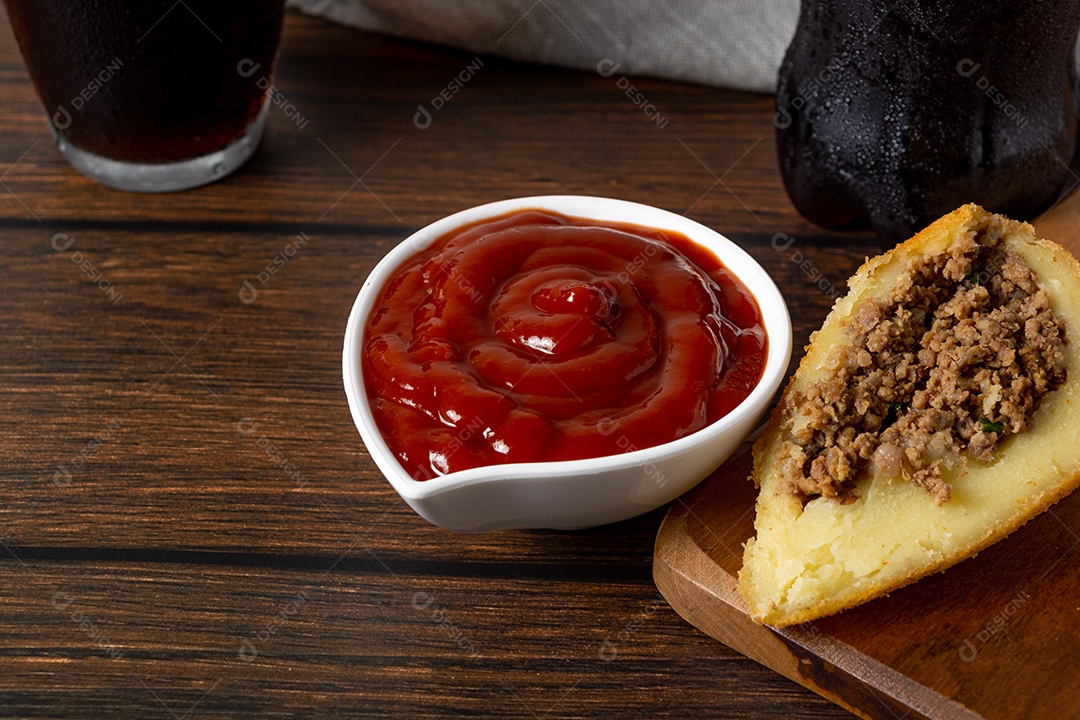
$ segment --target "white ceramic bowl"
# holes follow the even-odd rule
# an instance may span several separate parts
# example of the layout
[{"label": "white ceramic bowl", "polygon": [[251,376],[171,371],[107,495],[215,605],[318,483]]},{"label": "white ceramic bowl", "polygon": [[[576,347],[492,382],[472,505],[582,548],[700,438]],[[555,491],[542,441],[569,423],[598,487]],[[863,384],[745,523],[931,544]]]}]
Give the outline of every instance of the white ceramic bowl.
[{"label": "white ceramic bowl", "polygon": [[[402,498],[425,519],[444,528],[461,531],[481,531],[509,528],[579,529],[626,519],[659,507],[693,487],[724,462],[755,426],[777,391],[788,366],[792,344],[790,320],[784,299],[770,276],[746,252],[720,234],[682,216],[645,205],[612,199],[586,196],[542,196],[504,200],[464,210],[428,225],[397,245],[373,270],[361,288],[350,315],[344,340],[343,371],[345,389],[354,421],[373,460]],[[544,209],[572,217],[674,230],[710,250],[749,287],[759,305],[768,339],[767,359],[761,379],[749,396],[725,417],[692,434],[665,444],[614,456],[568,461],[494,465],[461,471],[423,481],[414,480],[399,463],[380,434],[370,410],[361,367],[365,327],[373,303],[382,286],[407,258],[429,246],[433,241],[464,225],[526,209]]]}]

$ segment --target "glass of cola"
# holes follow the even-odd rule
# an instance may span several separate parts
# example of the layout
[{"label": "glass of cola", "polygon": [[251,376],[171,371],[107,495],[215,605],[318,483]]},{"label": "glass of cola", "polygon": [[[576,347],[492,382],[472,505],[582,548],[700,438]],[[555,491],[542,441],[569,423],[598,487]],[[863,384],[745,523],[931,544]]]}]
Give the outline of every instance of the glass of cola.
[{"label": "glass of cola", "polygon": [[113,188],[141,192],[169,192],[195,187],[218,180],[240,167],[255,152],[265,125],[274,68],[282,27],[285,0],[4,0],[7,12],[31,77],[47,113],[57,147],[68,162],[85,175]]}]

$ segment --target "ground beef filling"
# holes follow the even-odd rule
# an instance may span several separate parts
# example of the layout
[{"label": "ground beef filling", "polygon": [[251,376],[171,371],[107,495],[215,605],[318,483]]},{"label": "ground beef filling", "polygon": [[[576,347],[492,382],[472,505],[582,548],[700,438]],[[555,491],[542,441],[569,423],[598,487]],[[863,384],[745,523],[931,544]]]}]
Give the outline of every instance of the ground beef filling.
[{"label": "ground beef filling", "polygon": [[941,471],[968,458],[989,462],[996,445],[1008,436],[1023,432],[1042,398],[1065,382],[1064,347],[1068,341],[1064,322],[1051,310],[1047,296],[1020,255],[1004,247],[1000,225],[991,224],[956,241],[947,253],[921,259],[907,270],[889,296],[865,303],[848,329],[851,342],[834,351],[835,373],[791,397],[792,439],[781,452],[791,491],[807,502],[818,495],[848,502],[855,499],[854,481],[872,465],[887,477],[903,477],[932,494],[938,506],[949,500],[951,488]]}]

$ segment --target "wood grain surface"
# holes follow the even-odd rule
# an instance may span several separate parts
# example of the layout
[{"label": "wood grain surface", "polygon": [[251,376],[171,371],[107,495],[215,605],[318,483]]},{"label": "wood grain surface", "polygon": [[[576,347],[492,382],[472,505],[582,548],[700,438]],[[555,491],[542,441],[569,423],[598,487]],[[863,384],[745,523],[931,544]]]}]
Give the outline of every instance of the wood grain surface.
[{"label": "wood grain surface", "polygon": [[[59,158],[7,23],[0,20],[0,296],[0,574],[0,716],[195,718],[341,715],[396,717],[555,717],[840,718],[848,713],[687,625],[659,598],[651,577],[652,544],[664,510],[593,531],[455,534],[430,526],[402,503],[371,462],[352,424],[341,383],[340,350],[347,314],[366,273],[387,250],[420,226],[463,208],[506,197],[551,193],[597,193],[678,211],[730,236],[769,269],[790,302],[797,348],[821,322],[847,276],[880,246],[868,232],[828,233],[800,219],[785,196],[776,165],[770,98],[669,82],[562,70],[483,57],[481,69],[420,130],[412,119],[475,58],[470,54],[371,35],[289,14],[276,85],[307,122],[302,127],[275,108],[264,144],[248,166],[221,183],[173,195],[135,195],[109,190],[78,175]],[[619,86],[631,84],[669,121],[661,129]],[[295,253],[263,284],[258,274],[291,244]],[[258,291],[250,303],[240,298],[246,280]]]}]

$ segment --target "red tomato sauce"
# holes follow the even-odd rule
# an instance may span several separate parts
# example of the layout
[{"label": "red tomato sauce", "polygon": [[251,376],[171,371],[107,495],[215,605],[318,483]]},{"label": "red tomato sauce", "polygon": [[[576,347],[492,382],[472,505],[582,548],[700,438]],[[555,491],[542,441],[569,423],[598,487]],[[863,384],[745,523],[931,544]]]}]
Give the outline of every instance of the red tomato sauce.
[{"label": "red tomato sauce", "polygon": [[724,416],[748,396],[761,377],[768,345],[759,307],[749,290],[707,250],[672,231],[571,218],[545,211],[521,211],[456,230],[404,262],[380,292],[367,321],[362,359],[365,387],[378,428],[403,467],[418,481],[474,467],[504,463],[569,460],[614,455],[662,444],[694,432]]}]

